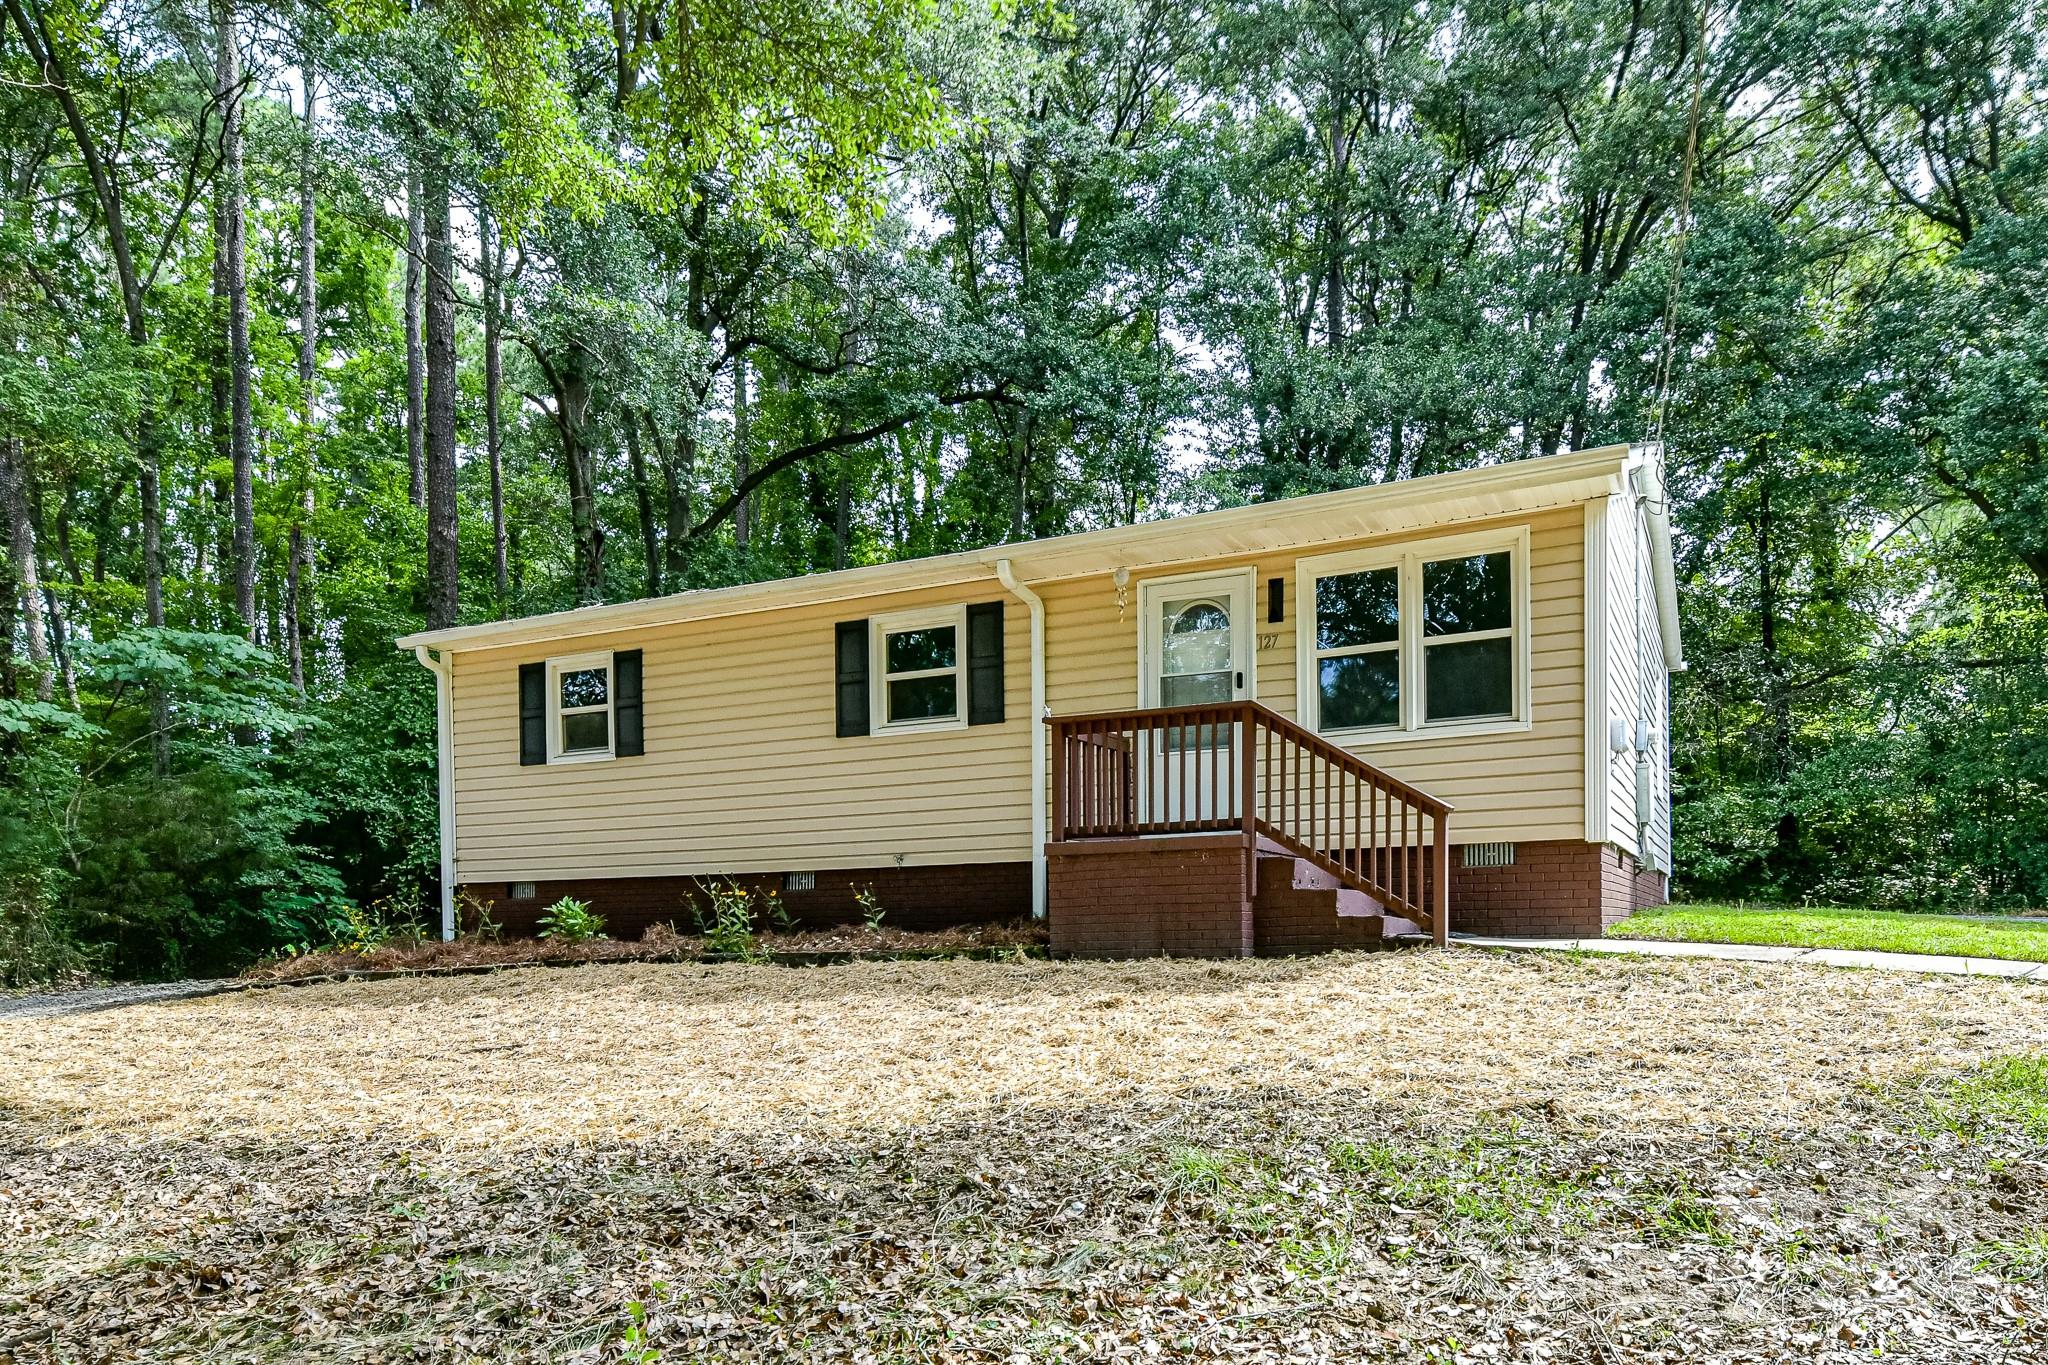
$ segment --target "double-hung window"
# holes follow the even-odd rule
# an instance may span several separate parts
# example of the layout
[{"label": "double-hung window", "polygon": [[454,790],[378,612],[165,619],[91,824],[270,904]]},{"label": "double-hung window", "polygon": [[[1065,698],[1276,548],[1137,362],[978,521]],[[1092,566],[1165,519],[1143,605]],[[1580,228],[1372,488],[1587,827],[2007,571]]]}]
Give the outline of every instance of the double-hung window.
[{"label": "double-hung window", "polygon": [[1528,724],[1528,539],[1526,527],[1511,531],[1445,538],[1384,549],[1309,558],[1299,561],[1301,679],[1298,699],[1303,719],[1320,732],[1376,739],[1418,737],[1433,733],[1519,728]]},{"label": "double-hung window", "polygon": [[948,728],[965,725],[965,677],[966,609],[964,605],[878,616],[870,621],[871,673],[877,684],[872,690],[874,732]]},{"label": "double-hung window", "polygon": [[548,708],[548,754],[550,762],[601,759],[614,757],[614,699],[613,654],[604,652],[550,659],[547,663]]}]

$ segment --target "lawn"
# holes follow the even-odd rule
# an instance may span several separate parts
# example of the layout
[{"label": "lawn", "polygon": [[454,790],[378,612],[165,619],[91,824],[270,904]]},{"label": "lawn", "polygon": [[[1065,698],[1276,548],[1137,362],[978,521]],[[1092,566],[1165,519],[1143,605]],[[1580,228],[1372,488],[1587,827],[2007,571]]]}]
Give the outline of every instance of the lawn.
[{"label": "lawn", "polygon": [[2048,962],[2048,919],[1979,920],[1957,916],[1858,909],[1693,905],[1676,905],[1640,911],[1607,931],[1607,937],[1898,952]]},{"label": "lawn", "polygon": [[2048,1065],[2041,1057],[2043,994],[2026,984],[1715,962],[1494,955],[1456,950],[1225,963],[863,963],[823,969],[645,964],[294,987],[0,1027],[0,1360],[1020,1361],[1060,1360],[1711,1361],[1809,1360],[2022,1361],[2048,1349],[2041,1227],[2048,1224]]}]

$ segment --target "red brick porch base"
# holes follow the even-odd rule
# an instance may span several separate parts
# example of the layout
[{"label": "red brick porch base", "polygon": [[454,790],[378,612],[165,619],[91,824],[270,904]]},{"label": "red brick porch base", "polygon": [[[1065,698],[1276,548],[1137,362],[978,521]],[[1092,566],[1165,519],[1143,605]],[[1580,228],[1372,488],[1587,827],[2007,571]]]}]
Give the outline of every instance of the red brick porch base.
[{"label": "red brick porch base", "polygon": [[1452,848],[1450,894],[1452,931],[1493,935],[1591,937],[1641,908],[1666,903],[1667,893],[1665,874],[1640,870],[1634,856],[1611,846],[1572,841],[1517,842],[1512,866],[1489,868],[1464,868],[1459,849]]},{"label": "red brick porch base", "polygon": [[1048,922],[1051,952],[1056,956],[1120,958],[1151,956],[1229,957],[1251,955],[1254,931],[1243,896],[1242,844],[1238,835],[1157,839],[1109,839],[1048,846]]},{"label": "red brick porch base", "polygon": [[1381,946],[1381,924],[1376,916],[1338,916],[1334,890],[1296,888],[1292,856],[1266,856],[1260,860],[1253,903],[1243,903],[1243,844],[1235,834],[1133,839],[1101,839],[1052,844],[1048,850],[1048,928],[1053,955],[1100,958],[1273,956]]},{"label": "red brick porch base", "polygon": [[[731,879],[751,889],[776,888],[789,915],[800,924],[813,927],[856,922],[863,913],[854,896],[854,887],[872,887],[890,927],[924,930],[1026,917],[1031,914],[1031,867],[1028,861],[1002,863],[825,870],[816,871],[813,890],[783,890],[784,873],[738,874]],[[684,933],[694,932],[693,904],[704,897],[694,875],[536,880],[532,898],[514,900],[509,882],[467,883],[458,889],[492,905],[492,916],[511,935],[531,935],[539,915],[563,895],[585,900],[607,920],[606,932],[616,939],[638,938],[651,924],[671,923]],[[727,880],[707,875],[701,881]]]}]

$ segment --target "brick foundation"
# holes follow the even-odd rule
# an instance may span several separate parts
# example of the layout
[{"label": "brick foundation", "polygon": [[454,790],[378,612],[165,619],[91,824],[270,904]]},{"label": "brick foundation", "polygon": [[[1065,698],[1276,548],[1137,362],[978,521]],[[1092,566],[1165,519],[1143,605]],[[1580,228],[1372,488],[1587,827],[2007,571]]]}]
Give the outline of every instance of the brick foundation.
[{"label": "brick foundation", "polygon": [[1667,894],[1664,874],[1640,870],[1633,856],[1611,846],[1572,841],[1517,842],[1514,865],[1496,868],[1464,868],[1458,848],[1451,853],[1451,924],[1454,932],[1517,936],[1593,937],[1638,909],[1665,903]]},{"label": "brick foundation", "polygon": [[1153,956],[1226,957],[1250,955],[1254,938],[1243,901],[1242,845],[1235,836],[1161,840],[1103,840],[1080,844],[1054,844],[1048,851],[1048,915],[1051,951],[1058,956],[1121,958]]},{"label": "brick foundation", "polygon": [[[890,927],[923,930],[1014,919],[1031,915],[1031,868],[1028,862],[817,871],[815,890],[782,891],[784,873],[737,874],[730,879],[752,889],[776,888],[789,915],[802,926],[817,927],[856,922],[863,912],[854,897],[854,887],[873,887]],[[492,904],[492,916],[511,935],[533,935],[539,914],[564,895],[585,900],[606,919],[606,932],[616,939],[636,939],[652,924],[671,923],[684,932],[694,932],[693,897],[702,900],[699,883],[713,877],[662,876],[536,880],[534,897],[513,901],[506,882],[465,883],[459,891]]]}]

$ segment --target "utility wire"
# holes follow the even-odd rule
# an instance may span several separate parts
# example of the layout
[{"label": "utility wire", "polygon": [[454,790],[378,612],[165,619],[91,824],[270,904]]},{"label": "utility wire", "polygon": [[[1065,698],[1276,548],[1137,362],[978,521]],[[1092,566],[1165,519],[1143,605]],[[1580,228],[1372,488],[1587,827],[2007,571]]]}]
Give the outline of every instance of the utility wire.
[{"label": "utility wire", "polygon": [[1694,182],[1703,99],[1704,74],[1711,0],[1702,0],[1698,32],[1693,52],[1693,82],[1686,140],[1676,212],[1677,230],[1663,322],[1651,424],[1651,438],[1662,459],[1664,434],[1675,351],[1676,320],[1685,256],[1691,229],[1690,202]]}]

